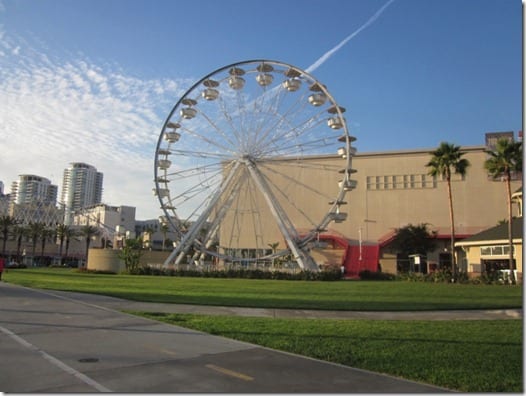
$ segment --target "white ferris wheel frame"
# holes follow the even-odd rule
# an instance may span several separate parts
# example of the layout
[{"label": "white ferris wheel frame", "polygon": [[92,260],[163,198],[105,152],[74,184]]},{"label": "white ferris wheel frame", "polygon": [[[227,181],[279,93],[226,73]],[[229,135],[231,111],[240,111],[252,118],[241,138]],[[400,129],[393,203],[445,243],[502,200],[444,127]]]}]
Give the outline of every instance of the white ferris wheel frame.
[{"label": "white ferris wheel frame", "polygon": [[[174,249],[165,262],[164,266],[181,263],[193,247],[195,258],[210,255],[228,261],[239,259],[210,249],[228,212],[233,210],[234,199],[242,183],[249,183],[264,199],[288,247],[267,257],[291,254],[303,270],[318,271],[318,266],[309,254],[309,245],[332,221],[340,222],[346,219],[347,213],[340,212],[346,193],[356,187],[356,182],[349,177],[355,171],[352,167],[352,158],[356,150],[351,144],[355,139],[349,132],[344,115],[345,109],[338,105],[326,87],[305,71],[284,62],[260,59],[234,63],[215,70],[196,82],[177,102],[165,121],[156,146],[154,165],[154,193],[158,198],[164,214],[162,221],[170,223],[178,238]],[[303,235],[299,234],[292,220],[280,203],[281,192],[271,185],[270,179],[262,171],[264,164],[291,159],[297,164],[319,154],[338,156],[344,164],[338,171],[344,176],[330,200],[326,214]],[[190,216],[179,214],[177,206],[184,206],[188,202],[197,202]],[[321,128],[322,120],[329,132],[339,131],[335,142],[325,142],[330,139]],[[323,152],[325,147],[332,149],[334,144],[341,146],[334,152]],[[302,96],[297,99],[287,98],[300,90]],[[250,85],[255,94],[244,91]],[[184,182],[191,179],[193,183],[184,187]],[[176,146],[186,138],[186,145]],[[311,185],[306,191],[316,190]],[[279,105],[288,106],[285,111]]]}]

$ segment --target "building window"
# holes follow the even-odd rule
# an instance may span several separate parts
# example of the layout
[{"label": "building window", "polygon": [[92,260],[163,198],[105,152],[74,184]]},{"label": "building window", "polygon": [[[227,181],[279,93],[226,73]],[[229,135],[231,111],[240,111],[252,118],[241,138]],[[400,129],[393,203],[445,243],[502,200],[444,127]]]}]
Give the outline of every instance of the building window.
[{"label": "building window", "polygon": [[488,246],[482,247],[480,248],[480,252],[481,256],[505,256],[509,255],[509,246],[507,245],[497,245],[493,246]]},{"label": "building window", "polygon": [[437,177],[432,177],[426,174],[407,174],[405,175],[394,175],[372,176],[367,176],[366,179],[367,189],[371,190],[407,189],[422,189],[437,188]]},{"label": "building window", "polygon": [[372,190],[374,189],[373,178],[371,176],[367,176],[366,179],[367,190]]}]

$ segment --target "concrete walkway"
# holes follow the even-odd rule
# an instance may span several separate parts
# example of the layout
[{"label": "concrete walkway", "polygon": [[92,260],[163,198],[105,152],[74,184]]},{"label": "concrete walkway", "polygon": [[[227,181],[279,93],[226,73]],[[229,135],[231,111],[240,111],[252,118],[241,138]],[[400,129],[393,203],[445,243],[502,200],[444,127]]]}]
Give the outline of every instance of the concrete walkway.
[{"label": "concrete walkway", "polygon": [[[278,310],[257,310],[217,307],[203,307],[184,305],[136,303],[114,298],[87,294],[37,290],[0,282],[0,392],[31,393],[91,393],[95,392],[186,393],[194,392],[249,393],[420,393],[448,391],[442,388],[281,352],[262,347],[125,314],[118,310],[125,309],[163,312],[182,312],[285,317],[350,317],[346,312],[335,313],[306,311]],[[512,318],[516,313],[492,311],[480,314],[484,317]],[[378,313],[376,317],[398,318],[409,313],[398,314]]]}]

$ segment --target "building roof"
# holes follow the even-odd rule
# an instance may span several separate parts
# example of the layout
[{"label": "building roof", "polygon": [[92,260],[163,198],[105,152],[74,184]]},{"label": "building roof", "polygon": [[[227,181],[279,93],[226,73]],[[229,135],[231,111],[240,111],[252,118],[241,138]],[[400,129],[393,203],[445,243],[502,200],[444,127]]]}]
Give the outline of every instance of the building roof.
[{"label": "building roof", "polygon": [[[503,223],[485,230],[478,233],[455,244],[460,246],[465,245],[479,245],[483,242],[492,241],[508,241],[508,223]],[[512,240],[522,240],[523,230],[523,217],[512,218]]]}]

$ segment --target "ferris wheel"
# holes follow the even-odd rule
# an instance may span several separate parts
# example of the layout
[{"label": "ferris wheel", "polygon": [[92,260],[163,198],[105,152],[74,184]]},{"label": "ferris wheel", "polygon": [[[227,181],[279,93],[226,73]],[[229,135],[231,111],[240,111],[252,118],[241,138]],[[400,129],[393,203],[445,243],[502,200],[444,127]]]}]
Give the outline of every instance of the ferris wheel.
[{"label": "ferris wheel", "polygon": [[[352,157],[356,150],[351,144],[356,139],[349,134],[344,115],[345,109],[337,104],[325,86],[308,73],[292,65],[273,60],[250,60],[229,65],[213,71],[194,84],[178,101],[165,121],[156,146],[154,168],[155,194],[158,198],[166,220],[175,230],[178,239],[164,266],[202,260],[209,257],[226,262],[267,260],[282,256],[291,257],[304,270],[318,271],[318,267],[308,251],[319,234],[325,231],[330,222],[342,222],[348,214],[339,210],[345,203],[345,194],[356,187],[356,182],[349,177],[353,172]],[[322,175],[335,175],[336,182]]]}]

